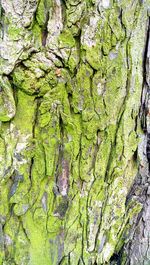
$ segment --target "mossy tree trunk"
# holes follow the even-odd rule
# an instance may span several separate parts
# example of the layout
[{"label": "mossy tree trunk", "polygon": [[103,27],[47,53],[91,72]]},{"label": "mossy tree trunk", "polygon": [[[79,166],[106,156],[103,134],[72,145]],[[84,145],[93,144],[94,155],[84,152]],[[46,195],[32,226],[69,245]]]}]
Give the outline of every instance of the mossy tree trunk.
[{"label": "mossy tree trunk", "polygon": [[108,264],[133,265],[150,264],[150,196],[150,177],[149,173],[150,151],[150,92],[149,84],[150,80],[149,69],[150,52],[149,43],[149,0],[63,0],[1,0],[0,6],[1,24],[0,49],[1,54],[0,63],[0,221],[0,264],[7,265],[102,265]]}]

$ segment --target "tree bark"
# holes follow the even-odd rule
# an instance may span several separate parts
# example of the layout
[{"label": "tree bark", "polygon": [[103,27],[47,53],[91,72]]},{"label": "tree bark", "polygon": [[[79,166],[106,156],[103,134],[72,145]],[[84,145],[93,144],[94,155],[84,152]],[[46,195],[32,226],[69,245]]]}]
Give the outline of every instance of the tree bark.
[{"label": "tree bark", "polygon": [[0,5],[1,26],[0,45],[1,56],[0,61],[0,264],[5,265],[122,265],[150,265],[150,186],[150,73],[149,0],[81,0],[1,0]]}]

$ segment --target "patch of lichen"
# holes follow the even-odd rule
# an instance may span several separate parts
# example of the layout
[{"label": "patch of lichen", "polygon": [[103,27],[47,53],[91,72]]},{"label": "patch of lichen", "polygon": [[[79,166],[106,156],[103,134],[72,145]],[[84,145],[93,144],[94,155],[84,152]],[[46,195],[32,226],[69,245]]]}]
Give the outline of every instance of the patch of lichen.
[{"label": "patch of lichen", "polygon": [[9,22],[8,27],[8,34],[10,38],[11,39],[15,41],[16,41],[22,37],[23,34],[24,36],[22,28],[17,28],[17,27],[13,25],[14,24]]},{"label": "patch of lichen", "polygon": [[69,29],[70,27],[71,33],[72,31],[73,36],[78,36],[80,33],[81,28],[85,21],[87,14],[87,4],[85,0],[83,1],[78,1],[74,2],[68,1],[66,3],[67,8],[66,13],[66,24]]},{"label": "patch of lichen", "polygon": [[[96,15],[94,19],[98,21],[93,21],[94,27],[94,29],[91,28],[91,32],[91,36],[89,36],[89,40],[84,41],[82,44],[82,49],[86,51],[84,57],[85,55],[85,58],[92,67],[96,70],[100,70],[100,68],[103,68],[103,55],[107,56],[111,50],[122,42],[125,38],[125,31],[122,27],[121,23],[119,18],[120,14],[119,10],[116,8],[114,8],[105,12],[104,11],[103,19],[101,18],[97,19]],[[90,18],[91,27],[92,25],[92,18]],[[97,23],[97,28],[95,28],[95,23]],[[83,29],[86,31],[86,29],[83,25]],[[94,32],[92,32],[93,29]]]},{"label": "patch of lichen", "polygon": [[119,230],[118,241],[115,250],[118,254],[124,244],[128,239],[128,237],[133,227],[133,225],[137,219],[139,214],[141,211],[143,207],[141,203],[137,201],[133,198],[129,203],[126,208],[126,212],[127,212],[124,218],[123,226],[122,227],[120,231]]},{"label": "patch of lichen", "polygon": [[[22,91],[18,90],[17,97],[17,110],[18,110],[12,123],[13,128],[14,126],[14,131],[11,136],[14,142],[14,146],[13,155],[14,156],[13,163],[14,172],[12,178],[13,182],[10,191],[9,200],[10,198],[10,203],[17,203],[21,202],[21,205],[27,204],[27,199],[24,203],[24,197],[28,192],[30,188],[31,183],[30,182],[30,166],[31,160],[34,154],[34,145],[32,141],[33,136],[32,133],[34,121],[35,116],[36,104],[34,97],[31,97],[23,93]],[[21,120],[24,120],[24,114],[26,118],[23,125]],[[24,210],[15,209],[16,213]]]},{"label": "patch of lichen", "polygon": [[20,89],[26,93],[30,95],[41,93],[41,94],[45,93],[50,90],[50,85],[46,78],[45,77],[37,78],[34,73],[29,70],[25,70],[23,67],[19,67],[14,71],[13,76],[13,82],[16,87]]},{"label": "patch of lichen", "polygon": [[[93,78],[92,83],[93,99],[96,113],[98,114],[100,121],[100,127],[102,128],[106,128],[111,122],[111,124],[115,124],[116,118],[119,114],[121,110],[126,93],[126,86],[127,68],[126,63],[124,60],[125,55],[126,57],[125,45],[124,45],[117,51],[115,50],[111,52],[111,55],[115,57],[111,59],[108,57],[106,60],[105,58],[101,61],[102,65],[102,69],[96,72]],[[115,102],[112,105],[111,102]]]},{"label": "patch of lichen", "polygon": [[[128,5],[125,4],[127,3],[123,0],[121,4],[121,7],[123,7],[122,18],[123,25],[125,26],[127,32],[127,36],[129,36],[133,29],[136,25],[137,21],[140,21],[140,19],[138,19],[139,16],[143,8],[144,10],[145,8],[145,3],[142,7],[138,1],[135,1],[134,4],[128,3]],[[144,12],[145,14],[145,11]]]},{"label": "patch of lichen", "polygon": [[77,45],[75,39],[72,34],[70,29],[65,28],[61,33],[58,38],[58,46],[62,55],[63,63],[64,61],[65,66],[69,68],[69,70],[73,73],[79,62],[79,55],[77,49]]},{"label": "patch of lichen", "polygon": [[6,122],[10,120],[15,116],[16,110],[15,102],[13,94],[13,91],[10,83],[7,77],[1,76],[0,77],[0,89],[1,87],[0,95],[1,93],[0,100],[0,121]]},{"label": "patch of lichen", "polygon": [[52,5],[52,1],[50,0],[40,0],[37,7],[35,15],[35,20],[33,22],[32,29],[34,37],[34,42],[37,46],[38,47],[42,45],[42,36],[44,32],[45,31],[47,30],[47,26],[49,17],[49,13],[51,9]]},{"label": "patch of lichen", "polygon": [[19,26],[15,24],[14,23],[12,16],[7,17],[5,15],[4,18],[2,19],[4,19],[3,23],[4,23],[6,28],[6,32],[8,35],[10,39],[10,40],[17,41],[22,38],[25,34],[24,28],[19,25]]},{"label": "patch of lichen", "polygon": [[[43,52],[42,52],[34,56],[34,54],[32,58],[33,59],[23,61],[24,66],[20,66],[15,69],[14,70],[12,76],[14,85],[19,89],[30,95],[34,95],[43,96],[54,87],[57,87],[57,84],[60,83],[66,84],[66,88],[67,88],[69,93],[69,88],[71,84],[71,78],[68,71],[67,70],[62,68],[62,63],[57,60],[59,59],[56,59],[54,63],[53,63],[50,58],[49,60]],[[76,67],[76,62],[74,66],[72,64],[73,70],[75,66]],[[71,60],[72,56],[71,58],[71,55],[69,60]]]}]

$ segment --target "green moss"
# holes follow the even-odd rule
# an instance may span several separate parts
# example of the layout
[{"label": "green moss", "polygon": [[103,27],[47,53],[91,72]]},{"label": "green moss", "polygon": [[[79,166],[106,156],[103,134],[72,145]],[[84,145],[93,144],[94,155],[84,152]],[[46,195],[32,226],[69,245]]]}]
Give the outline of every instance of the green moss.
[{"label": "green moss", "polygon": [[59,39],[59,47],[62,48],[71,48],[75,47],[75,40],[72,35],[70,30],[67,29],[63,31],[60,35],[58,41]]},{"label": "green moss", "polygon": [[17,87],[18,88],[30,94],[31,94],[35,93],[36,87],[35,88],[35,83],[36,83],[34,74],[30,71],[29,70],[25,71],[24,70],[22,67],[20,67],[15,70],[17,71],[14,71],[13,76],[13,81],[14,83]]},{"label": "green moss", "polygon": [[97,70],[101,68],[101,60],[102,56],[100,48],[97,44],[95,47],[90,48],[86,48],[86,59],[89,64],[90,64],[93,69]]},{"label": "green moss", "polygon": [[40,27],[41,25],[41,27],[44,26],[46,19],[46,14],[45,5],[45,1],[44,0],[40,0],[38,6],[36,13],[36,19]]},{"label": "green moss", "polygon": [[52,3],[52,1],[50,0],[40,0],[38,4],[38,7],[36,11],[36,19],[38,23],[38,25],[42,28],[44,28],[46,24],[48,17],[48,13],[51,7]]},{"label": "green moss", "polygon": [[[87,64],[82,64],[79,69],[76,78],[76,83],[74,88],[72,101],[72,105],[76,114],[76,112],[81,112],[81,111],[86,109],[86,114],[85,116],[93,115],[93,112],[91,112],[91,109],[93,109],[91,96],[90,95],[91,77],[92,77],[93,71]],[[86,120],[86,117],[85,118],[84,120]],[[88,121],[89,119],[89,118],[87,119]]]},{"label": "green moss", "polygon": [[[37,103],[34,96],[30,96],[26,94],[20,90],[17,90],[17,110],[18,110],[13,121],[17,130],[19,131],[22,137],[27,136],[29,135],[31,138],[32,140],[32,129],[34,122],[35,113],[36,109],[36,105]],[[28,141],[29,141],[29,139],[25,139]],[[21,122],[24,121],[23,123]],[[22,143],[23,145],[23,142]]]},{"label": "green moss", "polygon": [[104,55],[108,55],[108,54],[111,49],[112,44],[111,43],[111,34],[112,34],[110,26],[109,27],[108,22],[106,22],[104,28],[102,32],[102,37],[101,35],[102,41],[102,48]]},{"label": "green moss", "polygon": [[34,40],[35,45],[37,48],[41,46],[42,40],[42,31],[40,27],[37,23],[34,23],[32,29]]},{"label": "green moss", "polygon": [[71,53],[68,60],[67,64],[71,72],[74,73],[74,71],[77,67],[79,63],[79,55],[77,49],[77,47],[74,47],[71,51]]},{"label": "green moss", "polygon": [[[29,210],[23,218],[23,224],[24,228],[27,232],[28,236],[30,239],[30,260],[29,262],[34,265],[46,264],[44,265],[52,264],[50,257],[49,248],[49,244],[46,231],[45,228],[46,222],[46,218],[45,220],[41,219],[41,217],[42,216],[38,215],[38,219],[34,220],[32,214]],[[43,243],[44,241],[44,245]]]}]

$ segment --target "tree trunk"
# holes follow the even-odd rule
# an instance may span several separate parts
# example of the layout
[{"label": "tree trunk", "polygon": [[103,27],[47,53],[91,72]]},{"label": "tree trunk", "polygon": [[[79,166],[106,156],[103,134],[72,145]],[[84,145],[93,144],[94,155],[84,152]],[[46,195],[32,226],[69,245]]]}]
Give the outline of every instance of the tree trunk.
[{"label": "tree trunk", "polygon": [[0,49],[1,54],[0,63],[0,205],[0,265],[103,265],[107,264],[134,265],[150,265],[150,173],[150,68],[149,10],[150,0],[73,0],[1,0],[0,6],[1,26]]}]

